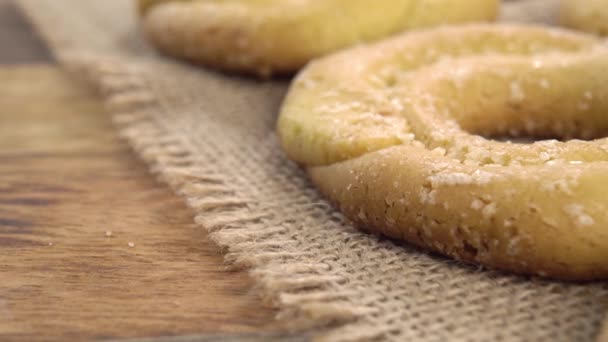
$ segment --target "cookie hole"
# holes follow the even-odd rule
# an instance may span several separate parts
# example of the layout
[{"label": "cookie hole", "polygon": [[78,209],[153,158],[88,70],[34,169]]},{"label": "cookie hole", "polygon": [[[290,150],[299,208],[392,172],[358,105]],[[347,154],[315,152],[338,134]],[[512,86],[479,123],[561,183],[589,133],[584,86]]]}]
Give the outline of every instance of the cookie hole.
[{"label": "cookie hole", "polygon": [[[461,127],[471,133],[491,140],[521,144],[528,144],[539,141],[555,140],[564,142],[572,140],[578,140],[591,141],[608,137],[608,118],[602,113],[608,113],[608,101],[602,99],[586,105],[588,109],[584,111],[572,108],[571,101],[565,101],[561,104],[561,108],[556,108],[552,105],[541,105],[533,103],[524,104],[520,107],[511,107],[505,106],[486,111],[488,117],[475,123],[468,121],[461,122]],[[495,125],[493,121],[508,123],[504,126]]]},{"label": "cookie hole", "polygon": [[608,137],[608,92],[605,75],[601,70],[608,68],[608,62],[603,58],[591,56],[567,63],[562,63],[556,60],[538,60],[504,61],[475,67],[475,72],[465,77],[457,78],[451,76],[434,83],[434,90],[440,99],[458,99],[458,101],[438,100],[439,112],[449,113],[448,117],[454,119],[462,129],[472,134],[499,141],[507,141],[523,144],[546,140],[568,141],[573,139],[590,141]]},{"label": "cookie hole", "polygon": [[565,123],[570,129],[572,131],[566,133],[560,134],[556,132],[538,131],[532,131],[522,132],[514,131],[492,132],[485,134],[475,133],[478,135],[490,140],[518,144],[531,144],[540,141],[558,141],[565,142],[575,140],[591,141],[608,137],[608,131],[587,131],[581,128],[583,126],[578,122]]}]

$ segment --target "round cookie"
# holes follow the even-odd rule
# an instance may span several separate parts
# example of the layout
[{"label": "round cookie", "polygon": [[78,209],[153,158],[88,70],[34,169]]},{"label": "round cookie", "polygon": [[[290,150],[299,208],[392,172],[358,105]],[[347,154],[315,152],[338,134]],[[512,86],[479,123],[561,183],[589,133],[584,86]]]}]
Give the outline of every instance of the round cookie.
[{"label": "round cookie", "polygon": [[273,73],[294,72],[312,59],[355,44],[372,41],[401,31],[452,23],[493,20],[497,15],[500,0],[378,0],[371,6],[367,0],[139,0],[139,9],[142,16],[142,25],[149,40],[162,52],[198,63],[217,67],[222,69],[268,76]]},{"label": "round cookie", "polygon": [[608,36],[608,0],[561,0],[559,11],[559,18],[558,20],[561,25],[571,28],[603,36]]},{"label": "round cookie", "polygon": [[[518,25],[483,25],[479,24],[410,33],[367,46],[358,47],[315,61],[300,73],[292,85],[281,111],[277,127],[287,156],[307,167],[314,184],[351,219],[365,229],[403,240],[458,259],[518,273],[579,280],[608,278],[608,153],[608,95],[608,49],[593,37],[557,29]],[[546,139],[527,144],[503,141],[519,137]]]}]

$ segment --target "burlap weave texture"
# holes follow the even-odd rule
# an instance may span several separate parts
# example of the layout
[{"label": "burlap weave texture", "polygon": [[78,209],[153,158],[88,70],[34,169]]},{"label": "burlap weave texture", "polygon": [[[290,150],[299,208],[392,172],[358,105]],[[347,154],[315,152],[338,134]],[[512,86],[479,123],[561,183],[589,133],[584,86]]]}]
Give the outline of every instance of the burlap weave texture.
[{"label": "burlap weave texture", "polygon": [[[130,0],[19,0],[20,4],[42,33],[65,66],[97,84],[120,130],[156,174],[182,195],[198,214],[195,220],[210,233],[215,242],[228,249],[227,260],[250,268],[264,295],[282,310],[282,318],[292,320],[294,327],[332,327],[317,336],[321,339],[347,341],[378,339],[401,341],[495,341],[590,341],[596,336],[608,303],[608,283],[571,284],[518,277],[477,269],[427,254],[409,246],[359,232],[324,201],[309,183],[303,171],[285,158],[279,147],[275,132],[276,115],[287,86],[287,81],[262,82],[223,74],[160,57],[147,46],[140,37]],[[505,17],[526,21],[551,18],[550,1],[535,1],[529,6],[521,1],[506,10]]]}]

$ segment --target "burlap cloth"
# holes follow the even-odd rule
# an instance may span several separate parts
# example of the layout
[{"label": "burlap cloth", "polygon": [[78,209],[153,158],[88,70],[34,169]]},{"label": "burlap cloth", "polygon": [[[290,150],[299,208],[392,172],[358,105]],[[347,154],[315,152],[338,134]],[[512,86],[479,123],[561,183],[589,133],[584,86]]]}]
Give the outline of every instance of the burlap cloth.
[{"label": "burlap cloth", "polygon": [[[597,336],[608,302],[608,283],[571,284],[519,277],[478,269],[424,253],[410,246],[358,232],[324,201],[310,184],[304,172],[285,158],[279,147],[275,131],[275,118],[288,81],[264,82],[222,74],[157,56],[140,38],[130,0],[18,0],[20,4],[48,41],[59,59],[67,68],[96,81],[121,132],[156,174],[182,195],[197,213],[196,222],[209,231],[214,241],[226,248],[228,260],[237,265],[248,266],[268,301],[281,309],[280,318],[290,321],[294,329],[320,327],[317,337],[335,341],[382,339],[398,341],[524,341],[591,341]],[[505,17],[529,21],[552,17],[545,0],[523,5],[521,1],[506,9]]]}]

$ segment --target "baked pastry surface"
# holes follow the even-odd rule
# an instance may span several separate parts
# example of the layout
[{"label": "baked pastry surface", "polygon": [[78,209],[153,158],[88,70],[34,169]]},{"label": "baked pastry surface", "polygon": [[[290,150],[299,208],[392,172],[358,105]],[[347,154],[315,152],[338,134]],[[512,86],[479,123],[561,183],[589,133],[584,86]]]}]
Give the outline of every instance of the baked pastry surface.
[{"label": "baked pastry surface", "polygon": [[[578,280],[608,278],[608,138],[608,71],[608,48],[592,36],[536,26],[475,24],[456,27],[447,27],[401,35],[372,45],[353,48],[313,62],[297,76],[283,105],[278,124],[279,133],[287,155],[307,168],[314,183],[351,219],[365,229],[397,238],[458,259],[519,273]],[[537,138],[533,143],[509,142],[504,139]]]},{"label": "baked pastry surface", "polygon": [[273,73],[294,72],[312,59],[355,44],[372,41],[401,31],[450,23],[491,20],[497,17],[499,0],[376,0],[371,6],[369,0],[139,0],[138,4],[144,30],[150,41],[161,51],[167,54],[222,69],[268,76]]},{"label": "baked pastry surface", "polygon": [[559,11],[559,23],[564,26],[575,29],[603,36],[608,36],[608,0],[561,0]]}]

